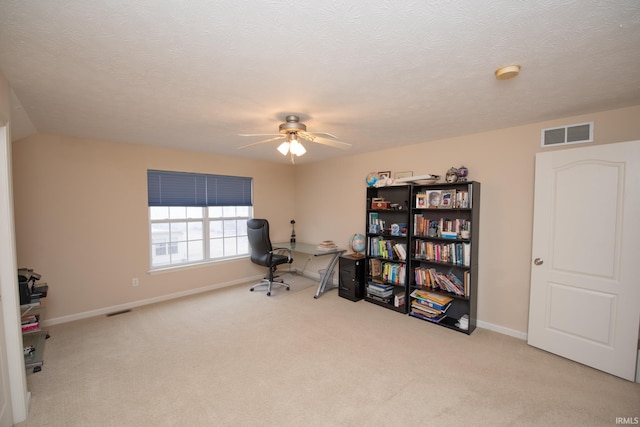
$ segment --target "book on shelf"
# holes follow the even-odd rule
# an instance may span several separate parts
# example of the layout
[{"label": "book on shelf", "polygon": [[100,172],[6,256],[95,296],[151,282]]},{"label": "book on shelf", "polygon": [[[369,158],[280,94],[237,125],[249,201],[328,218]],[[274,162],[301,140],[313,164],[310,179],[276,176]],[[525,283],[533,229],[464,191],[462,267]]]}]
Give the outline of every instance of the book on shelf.
[{"label": "book on shelf", "polygon": [[391,297],[381,297],[373,294],[367,293],[367,297],[373,300],[374,300],[388,304],[391,302]]},{"label": "book on shelf", "polygon": [[366,286],[366,295],[370,298],[380,302],[389,303],[392,301],[393,297],[394,286],[388,284],[369,281]]},{"label": "book on shelf", "polygon": [[421,314],[423,316],[431,318],[438,317],[445,315],[445,311],[431,308],[425,305],[417,303],[415,300],[411,303],[410,309],[415,313]]},{"label": "book on shelf", "polygon": [[471,274],[470,271],[465,271],[463,275],[463,281],[464,295],[467,297],[469,297],[469,286]]},{"label": "book on shelf", "polygon": [[425,290],[416,289],[412,292],[411,297],[435,303],[442,307],[444,307],[451,302],[453,298],[449,296],[439,294]]},{"label": "book on shelf", "polygon": [[407,253],[406,244],[404,243],[394,243],[392,247],[393,251],[398,259],[403,260],[403,261],[407,259]]},{"label": "book on shelf", "polygon": [[393,293],[394,286],[392,285],[376,283],[370,281],[367,285],[367,292],[374,295],[382,297],[390,297]]},{"label": "book on shelf", "polygon": [[39,319],[39,315],[35,314],[28,314],[21,317],[21,329],[23,333],[39,329],[40,327]]},{"label": "book on shelf", "polygon": [[418,267],[414,269],[414,278],[416,285],[420,288],[441,290],[461,296],[468,297],[468,275],[464,275],[462,280],[451,271],[445,273],[438,271],[434,268]]},{"label": "book on shelf", "polygon": [[438,310],[442,312],[446,311],[451,304],[452,298],[445,302],[441,300],[436,300],[431,298],[422,291],[416,289],[409,295],[417,301],[422,306],[429,307],[431,309]]},{"label": "book on shelf", "polygon": [[401,264],[393,262],[383,262],[381,266],[382,269],[381,274],[381,278],[383,281],[397,285],[404,285],[406,280],[405,281],[406,273],[406,264]]},{"label": "book on shelf", "polygon": [[36,321],[36,322],[24,324],[21,325],[21,329],[23,333],[39,329],[40,327],[40,325],[38,321]]},{"label": "book on shelf", "polygon": [[465,242],[441,243],[418,239],[414,241],[413,250],[413,254],[414,258],[419,259],[469,267],[471,260],[471,242]]},{"label": "book on shelf", "polygon": [[370,256],[383,258],[391,260],[400,260],[405,261],[407,256],[407,248],[405,243],[399,243],[394,240],[387,239],[380,236],[374,236],[369,238],[369,246],[368,244],[369,251],[368,255]]},{"label": "book on shelf", "polygon": [[411,309],[416,312],[428,317],[434,317],[439,316],[445,313],[448,306],[443,310],[436,309],[429,306],[421,303],[417,300],[413,300],[411,304]]},{"label": "book on shelf", "polygon": [[369,233],[380,233],[384,230],[385,226],[385,221],[380,219],[379,220],[379,216],[377,212],[370,212],[369,215]]},{"label": "book on shelf", "polygon": [[405,292],[400,292],[394,295],[394,306],[397,307],[403,307],[405,303]]},{"label": "book on shelf", "polygon": [[34,323],[32,322],[38,321],[38,316],[34,314],[30,315],[25,315],[21,317],[21,324]]},{"label": "book on shelf", "polygon": [[440,323],[446,316],[447,315],[443,313],[439,315],[435,316],[428,316],[421,312],[417,310],[412,309],[409,313],[409,315],[425,320],[435,323]]},{"label": "book on shelf", "polygon": [[382,269],[381,268],[382,261],[379,259],[374,258],[370,258],[369,261],[369,273],[371,277],[376,278],[380,278],[381,276]]},{"label": "book on shelf", "polygon": [[439,219],[429,218],[421,214],[414,214],[413,221],[413,235],[419,237],[431,237],[454,238],[461,238],[463,234],[467,235],[467,239],[471,229],[471,221],[469,220],[458,218],[454,219],[440,218]]},{"label": "book on shelf", "polygon": [[463,243],[463,248],[462,255],[463,265],[468,266],[470,266],[471,254],[471,244],[469,243]]}]

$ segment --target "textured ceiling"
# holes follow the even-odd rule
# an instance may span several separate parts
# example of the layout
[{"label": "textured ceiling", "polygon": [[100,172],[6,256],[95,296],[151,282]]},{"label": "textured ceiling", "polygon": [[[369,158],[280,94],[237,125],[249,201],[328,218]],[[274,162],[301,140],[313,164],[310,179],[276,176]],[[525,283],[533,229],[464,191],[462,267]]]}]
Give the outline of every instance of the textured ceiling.
[{"label": "textured ceiling", "polygon": [[[318,0],[223,1],[127,0],[1,0],[0,5],[0,70],[8,79],[16,95],[13,137],[21,137],[34,131],[154,145],[287,162],[276,150],[277,142],[240,150],[236,148],[261,139],[241,137],[237,133],[275,133],[287,114],[298,114],[310,131],[327,131],[354,145],[349,152],[306,142],[307,154],[296,160],[297,164],[436,139],[640,104],[640,4],[639,0],[581,1],[523,0],[462,1]],[[496,67],[514,63],[522,65],[520,77],[498,82],[493,74]]]}]

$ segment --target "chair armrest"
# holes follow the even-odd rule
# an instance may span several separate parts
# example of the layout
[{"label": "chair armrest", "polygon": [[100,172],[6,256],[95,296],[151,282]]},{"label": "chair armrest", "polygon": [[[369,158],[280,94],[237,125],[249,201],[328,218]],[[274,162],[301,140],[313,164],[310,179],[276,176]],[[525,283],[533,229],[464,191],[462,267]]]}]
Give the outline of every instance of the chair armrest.
[{"label": "chair armrest", "polygon": [[288,262],[291,263],[292,259],[292,251],[290,248],[278,247],[274,247],[270,253],[273,254],[280,251],[284,251],[287,252]]}]

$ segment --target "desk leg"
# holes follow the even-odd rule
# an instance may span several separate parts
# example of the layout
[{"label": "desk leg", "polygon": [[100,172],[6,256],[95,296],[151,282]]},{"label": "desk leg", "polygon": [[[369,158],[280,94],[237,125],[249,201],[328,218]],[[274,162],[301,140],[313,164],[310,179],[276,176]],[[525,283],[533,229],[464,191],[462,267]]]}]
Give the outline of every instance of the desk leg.
[{"label": "desk leg", "polygon": [[340,256],[344,251],[336,252],[332,254],[333,256],[326,269],[325,272],[321,278],[318,288],[314,297],[316,299],[318,298],[327,291],[331,289],[337,288],[339,286],[333,286],[327,289],[327,283],[333,272],[336,264],[337,264]]}]

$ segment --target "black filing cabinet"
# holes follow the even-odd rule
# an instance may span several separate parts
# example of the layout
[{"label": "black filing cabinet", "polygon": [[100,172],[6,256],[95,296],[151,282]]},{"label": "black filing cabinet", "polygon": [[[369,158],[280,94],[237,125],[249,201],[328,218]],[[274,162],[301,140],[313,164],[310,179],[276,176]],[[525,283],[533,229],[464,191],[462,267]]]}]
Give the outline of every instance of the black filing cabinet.
[{"label": "black filing cabinet", "polygon": [[339,296],[354,301],[358,301],[363,299],[364,287],[364,268],[365,258],[351,255],[344,255],[339,258]]}]

